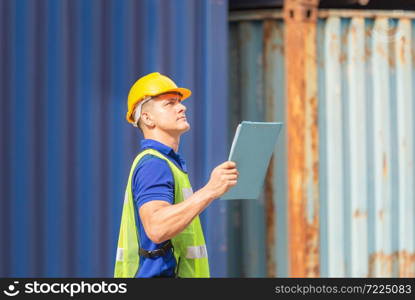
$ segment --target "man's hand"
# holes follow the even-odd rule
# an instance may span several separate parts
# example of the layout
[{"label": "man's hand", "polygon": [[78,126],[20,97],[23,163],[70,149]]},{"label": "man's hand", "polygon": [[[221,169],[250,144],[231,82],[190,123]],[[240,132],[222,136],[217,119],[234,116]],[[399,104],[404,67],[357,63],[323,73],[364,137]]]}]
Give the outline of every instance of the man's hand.
[{"label": "man's hand", "polygon": [[232,161],[226,161],[218,166],[211,172],[211,176],[209,182],[205,185],[204,189],[208,190],[212,194],[215,199],[220,197],[232,187],[236,185],[239,174],[236,167],[236,163]]}]

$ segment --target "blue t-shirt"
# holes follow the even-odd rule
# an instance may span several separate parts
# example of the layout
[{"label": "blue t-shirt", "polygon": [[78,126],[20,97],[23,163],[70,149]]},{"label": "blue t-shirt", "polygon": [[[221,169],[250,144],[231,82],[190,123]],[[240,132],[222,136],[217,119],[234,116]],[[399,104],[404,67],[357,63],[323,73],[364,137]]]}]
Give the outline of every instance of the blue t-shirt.
[{"label": "blue t-shirt", "polygon": [[[162,200],[174,204],[174,181],[172,172],[167,162],[159,158],[152,155],[145,155],[140,161],[133,172],[132,185],[132,190],[136,211],[136,220],[138,220],[138,232],[141,247],[146,250],[153,250],[158,249],[165,243],[157,244],[150,240],[143,227],[139,214],[139,209],[143,204],[153,200]],[[161,276],[162,277],[173,277],[176,264],[176,262],[171,248],[166,255],[154,258],[147,258],[140,255],[140,265],[139,270],[136,276],[140,278]],[[185,162],[178,153],[175,153],[173,149],[157,141],[149,139],[145,139],[141,141],[141,150],[150,149],[155,149],[164,155],[179,168],[187,173]]]}]

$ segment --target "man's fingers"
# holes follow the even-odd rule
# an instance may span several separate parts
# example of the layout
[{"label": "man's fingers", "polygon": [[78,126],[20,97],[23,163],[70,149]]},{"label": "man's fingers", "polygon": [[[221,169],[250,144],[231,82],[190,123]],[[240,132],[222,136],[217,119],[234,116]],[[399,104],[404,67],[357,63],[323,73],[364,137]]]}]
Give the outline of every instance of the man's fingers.
[{"label": "man's fingers", "polygon": [[223,163],[222,166],[227,169],[234,168],[236,167],[236,163],[232,161],[227,161]]},{"label": "man's fingers", "polygon": [[229,183],[230,186],[233,186],[237,184],[237,180],[230,180]]},{"label": "man's fingers", "polygon": [[239,175],[233,174],[229,174],[231,175],[224,175],[227,180],[237,180],[238,176]]},{"label": "man's fingers", "polygon": [[239,174],[239,173],[236,168],[232,169],[225,169],[223,170],[223,174],[229,175],[230,174]]}]

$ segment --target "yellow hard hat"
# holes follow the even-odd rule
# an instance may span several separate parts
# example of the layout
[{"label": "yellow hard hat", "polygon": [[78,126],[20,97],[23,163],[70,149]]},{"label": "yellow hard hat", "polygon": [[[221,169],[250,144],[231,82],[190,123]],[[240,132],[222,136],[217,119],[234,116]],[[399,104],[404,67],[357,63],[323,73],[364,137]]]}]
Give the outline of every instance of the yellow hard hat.
[{"label": "yellow hard hat", "polygon": [[181,100],[188,98],[191,94],[191,90],[184,88],[178,88],[176,84],[169,78],[157,72],[154,72],[142,77],[135,82],[131,88],[129,92],[128,99],[128,109],[127,113],[126,118],[128,122],[134,124],[133,114],[135,106],[141,101],[150,96],[156,96],[164,93],[171,92],[177,92],[181,94]]}]

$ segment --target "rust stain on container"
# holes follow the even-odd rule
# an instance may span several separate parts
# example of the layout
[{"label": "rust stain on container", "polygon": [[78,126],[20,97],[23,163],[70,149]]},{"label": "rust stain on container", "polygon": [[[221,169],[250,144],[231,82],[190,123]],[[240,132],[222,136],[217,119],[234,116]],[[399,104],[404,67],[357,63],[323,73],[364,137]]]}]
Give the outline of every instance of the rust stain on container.
[{"label": "rust stain on container", "polygon": [[275,249],[275,223],[275,213],[273,194],[274,196],[273,179],[273,175],[274,157],[272,156],[267,172],[266,176],[265,187],[265,198],[266,220],[266,250],[267,272],[268,277],[276,277],[276,272],[275,255],[274,257]]},{"label": "rust stain on container", "polygon": [[[265,181],[265,205],[266,227],[266,250],[267,273],[268,277],[276,277],[275,239],[276,226],[274,200],[274,182],[273,178],[274,174],[274,156],[272,156],[268,168]],[[264,43],[265,55],[263,55],[264,73],[268,74],[273,71],[269,70],[275,67],[272,62],[267,60],[272,56],[272,52],[277,51],[277,46],[273,32],[278,34],[278,26],[274,20],[265,20],[263,25],[264,35]],[[274,121],[274,103],[275,91],[274,87],[278,83],[270,83],[266,85],[265,94],[265,100],[267,109],[265,113],[265,117],[267,121]]]},{"label": "rust stain on container", "polygon": [[367,62],[371,59],[372,55],[372,51],[369,47],[365,47],[364,52],[364,62]]},{"label": "rust stain on container", "polygon": [[319,253],[320,249],[319,220],[319,152],[318,107],[318,99],[316,94],[307,100],[307,114],[311,119],[307,126],[308,135],[311,140],[311,149],[306,149],[305,151],[311,151],[311,162],[308,163],[309,173],[307,182],[313,186],[313,194],[311,195],[311,199],[307,199],[307,201],[312,201],[313,211],[313,217],[311,221],[307,216],[305,222],[307,230],[307,234],[306,238],[307,242],[306,249],[306,277],[318,277],[320,274]]},{"label": "rust stain on container", "polygon": [[319,181],[319,155],[318,157],[319,151],[319,138],[318,115],[319,114],[318,107],[318,103],[317,96],[314,96],[309,100],[312,119],[311,126],[311,135],[312,141],[311,148],[312,146],[313,164],[312,170],[313,172],[313,182],[316,187],[318,187]]},{"label": "rust stain on container", "polygon": [[383,176],[386,177],[388,176],[388,172],[387,157],[385,152],[383,155]]},{"label": "rust stain on container", "polygon": [[367,212],[362,212],[358,209],[356,209],[353,214],[353,218],[358,219],[363,218],[367,218]]},{"label": "rust stain on container", "polygon": [[355,43],[357,39],[356,40],[356,35],[357,31],[355,26],[351,26],[350,29],[350,34],[351,34],[354,41]]},{"label": "rust stain on container", "polygon": [[373,254],[369,257],[369,277],[386,277],[391,276],[392,272],[392,265],[393,255],[387,255],[382,252],[378,252]]},{"label": "rust stain on container", "polygon": [[318,214],[315,214],[312,224],[307,222],[306,233],[306,262],[305,260],[306,266],[306,272],[305,277],[317,277],[320,275],[319,254],[319,221]]},{"label": "rust stain on container", "polygon": [[341,54],[340,52],[339,60],[340,64],[345,64],[343,63],[347,62],[347,54],[343,52]]},{"label": "rust stain on container", "polygon": [[272,33],[274,31],[278,32],[278,35],[282,36],[281,29],[274,23],[277,21],[271,20],[265,20],[263,24],[264,40],[264,44],[266,45],[270,44],[271,50],[272,51],[279,51],[280,53],[284,53],[283,45],[279,44],[275,41],[273,36]]},{"label": "rust stain on container", "polygon": [[[289,225],[290,277],[316,277],[320,275],[319,256],[318,181],[318,105],[316,80],[317,82],[317,53],[316,18],[303,18],[302,12],[307,11],[316,11],[318,1],[303,2],[286,0],[284,4],[285,28],[285,46],[286,52],[285,56],[286,76],[286,97],[290,101],[286,101],[288,162],[288,195]],[[308,218],[307,209],[307,202],[312,202],[314,213],[310,221]],[[306,192],[308,187],[313,189],[314,194],[310,196]],[[310,12],[310,17],[316,13]],[[334,35],[332,39],[338,39]],[[300,16],[296,17],[297,12]]]},{"label": "rust stain on container", "polygon": [[376,50],[379,55],[385,58],[388,58],[387,54],[384,48],[384,45],[380,44],[379,43],[376,47]]},{"label": "rust stain on container", "polygon": [[372,48],[371,44],[367,41],[369,41],[371,36],[372,36],[372,29],[370,28],[366,28],[365,31],[365,38],[364,55],[364,62],[368,62],[371,58],[372,54]]},{"label": "rust stain on container", "polygon": [[[284,52],[284,44],[282,40],[281,40],[284,35],[284,28],[283,24],[275,20],[265,20],[264,22],[264,31],[267,30],[268,32],[268,36],[266,36],[265,41],[268,41],[269,38],[272,43],[272,50],[276,50],[280,52],[283,56]],[[279,41],[272,40],[276,37],[275,36],[279,37]],[[275,33],[273,37],[271,37],[271,30]],[[265,27],[266,25],[267,27],[266,29]]]},{"label": "rust stain on container", "polygon": [[402,277],[415,277],[415,253],[409,253],[406,251],[401,251],[397,253],[398,258],[399,272],[399,276]]},{"label": "rust stain on container", "polygon": [[369,260],[369,277],[386,277],[397,276],[393,273],[395,273],[400,277],[415,277],[415,253],[409,253],[403,250],[404,251],[398,251],[391,254],[386,254],[382,252],[377,252],[370,255]]},{"label": "rust stain on container", "polygon": [[388,44],[389,47],[388,52],[388,62],[390,69],[392,69],[396,68],[396,58],[400,55],[394,52],[396,52],[395,45],[397,41],[394,40],[394,39],[389,43]]},{"label": "rust stain on container", "polygon": [[264,35],[264,39],[265,43],[269,43],[272,38],[272,21],[264,21],[263,28]]},{"label": "rust stain on container", "polygon": [[401,63],[404,64],[405,64],[406,60],[405,50],[407,41],[406,40],[405,36],[403,36],[399,39],[401,40],[399,51],[399,58]]},{"label": "rust stain on container", "polygon": [[383,209],[380,209],[378,212],[378,216],[380,221],[383,221],[384,219],[385,213]]}]

